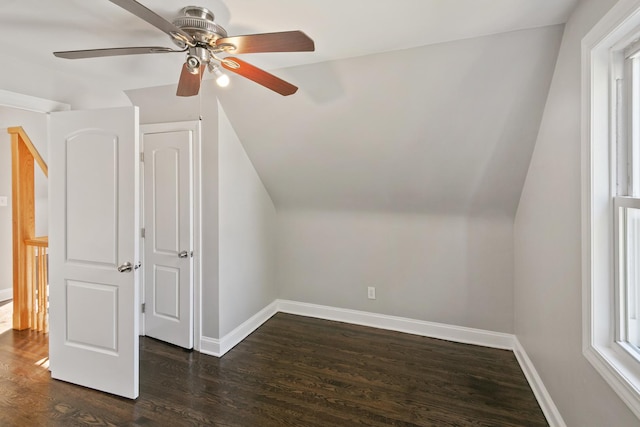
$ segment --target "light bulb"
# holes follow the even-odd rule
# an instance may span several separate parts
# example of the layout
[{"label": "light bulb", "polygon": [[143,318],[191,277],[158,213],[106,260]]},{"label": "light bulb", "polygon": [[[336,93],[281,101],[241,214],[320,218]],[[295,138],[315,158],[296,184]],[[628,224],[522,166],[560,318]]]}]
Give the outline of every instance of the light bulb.
[{"label": "light bulb", "polygon": [[216,79],[216,82],[218,86],[222,87],[226,87],[229,85],[230,81],[228,75],[221,73],[220,74]]},{"label": "light bulb", "polygon": [[216,76],[216,83],[221,87],[226,87],[229,85],[230,81],[229,77],[225,74],[221,72],[219,66],[211,63],[209,63],[209,68],[212,73]]}]

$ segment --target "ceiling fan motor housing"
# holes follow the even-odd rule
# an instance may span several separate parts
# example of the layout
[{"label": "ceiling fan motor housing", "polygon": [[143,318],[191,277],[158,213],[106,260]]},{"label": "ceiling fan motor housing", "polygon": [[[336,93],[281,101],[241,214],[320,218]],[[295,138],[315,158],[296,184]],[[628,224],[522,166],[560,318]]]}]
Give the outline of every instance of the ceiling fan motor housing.
[{"label": "ceiling fan motor housing", "polygon": [[[227,37],[227,31],[222,27],[214,22],[215,16],[211,11],[203,7],[197,6],[186,6],[180,12],[180,16],[173,20],[173,24],[181,29],[193,37],[197,44],[202,44],[210,46],[214,46],[217,39]],[[174,38],[174,42],[183,49],[186,45],[182,40]]]}]

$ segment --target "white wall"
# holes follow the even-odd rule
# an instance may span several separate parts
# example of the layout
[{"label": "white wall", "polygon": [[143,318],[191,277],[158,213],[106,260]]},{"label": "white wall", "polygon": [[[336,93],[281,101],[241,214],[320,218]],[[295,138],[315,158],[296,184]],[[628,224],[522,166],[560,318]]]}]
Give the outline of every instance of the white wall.
[{"label": "white wall", "polygon": [[580,40],[614,4],[615,0],[583,0],[567,23],[557,64],[530,167],[515,220],[515,332],[535,366],[568,426],[639,426],[640,422],[593,368],[582,355],[581,228],[581,155],[580,126],[581,98],[580,89],[581,73]]},{"label": "white wall", "polygon": [[[12,185],[11,168],[11,138],[7,131],[7,127],[22,126],[46,162],[47,158],[47,131],[46,114],[4,107],[0,106],[0,196],[8,196],[8,206],[0,208],[0,300],[4,298],[12,287],[13,273],[12,225],[12,210],[11,189]],[[35,169],[36,235],[46,235],[48,231],[47,180],[36,163]]]},{"label": "white wall", "polygon": [[277,298],[275,278],[275,238],[276,210],[270,197],[255,170],[223,109],[219,107],[218,111],[219,117],[219,249],[220,337],[224,336],[272,302]]},{"label": "white wall", "polygon": [[[312,303],[504,332],[512,332],[513,317],[512,290],[512,221],[508,218],[474,218],[444,215],[407,215],[386,213],[278,211],[278,253],[277,276],[281,298]],[[367,286],[376,286],[377,300],[367,300]]]}]

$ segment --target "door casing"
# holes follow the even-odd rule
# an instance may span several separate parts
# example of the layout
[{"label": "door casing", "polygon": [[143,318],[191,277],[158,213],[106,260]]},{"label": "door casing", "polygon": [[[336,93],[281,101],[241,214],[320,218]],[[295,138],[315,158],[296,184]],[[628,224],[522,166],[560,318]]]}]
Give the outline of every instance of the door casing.
[{"label": "door casing", "polygon": [[[143,136],[145,133],[172,132],[183,130],[189,130],[194,132],[194,137],[192,149],[192,181],[193,195],[192,199],[193,257],[193,339],[194,349],[200,352],[201,330],[201,255],[202,251],[201,234],[201,128],[201,120],[183,121],[163,123],[140,124],[141,154],[144,150],[144,140]],[[140,215],[141,227],[146,228],[148,224],[144,224],[144,182],[141,178],[140,185]],[[140,289],[141,301],[145,301],[144,287],[146,279],[141,271]],[[145,315],[140,310],[140,334],[145,336]],[[140,246],[140,261],[145,264],[144,253],[145,238],[142,238]],[[141,162],[141,167],[144,167],[144,162]],[[145,175],[141,172],[141,177]]]}]

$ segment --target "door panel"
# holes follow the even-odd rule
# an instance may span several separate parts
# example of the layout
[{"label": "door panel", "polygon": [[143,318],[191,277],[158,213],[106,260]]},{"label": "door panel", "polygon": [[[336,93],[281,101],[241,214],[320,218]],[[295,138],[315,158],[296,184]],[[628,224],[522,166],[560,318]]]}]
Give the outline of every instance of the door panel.
[{"label": "door panel", "polygon": [[67,260],[92,264],[101,264],[107,267],[117,268],[118,188],[118,135],[98,132],[90,130],[80,132],[68,138],[66,142],[66,236]]},{"label": "door panel", "polygon": [[176,268],[166,267],[155,265],[154,270],[153,285],[154,283],[153,296],[154,312],[155,316],[162,317],[172,321],[179,321],[180,317],[180,270]]},{"label": "door panel", "polygon": [[[145,154],[151,154],[150,173],[145,176],[145,184],[150,184],[149,192],[144,193],[150,197],[151,219],[151,228],[155,253],[173,256],[179,254],[181,245],[187,243],[180,241],[181,228],[180,219],[180,167],[186,167],[188,172],[188,164],[180,164],[180,147],[172,147],[174,134],[145,134]],[[188,146],[183,159],[188,160]],[[147,177],[151,182],[146,181]]]},{"label": "door panel", "polygon": [[[50,118],[49,175],[50,237],[50,367],[53,378],[131,398],[138,397],[139,349],[138,312],[139,308],[138,275],[133,266],[138,260],[139,231],[139,169],[138,164],[139,136],[137,107],[53,113]],[[132,267],[121,272],[118,268],[128,262]]]},{"label": "door panel", "polygon": [[[66,345],[98,351],[117,354],[118,333],[117,328],[118,291],[117,286],[68,280],[66,287],[66,298],[67,316],[65,325],[67,330]],[[85,324],[90,318],[94,326],[88,329]]]},{"label": "door panel", "polygon": [[145,237],[144,248],[145,311],[144,322],[146,335],[186,348],[193,348],[193,261],[192,196],[193,190],[192,155],[194,131],[190,129],[167,129],[172,124],[143,126],[142,141],[144,153],[144,217]]}]

